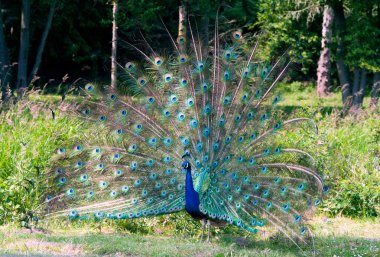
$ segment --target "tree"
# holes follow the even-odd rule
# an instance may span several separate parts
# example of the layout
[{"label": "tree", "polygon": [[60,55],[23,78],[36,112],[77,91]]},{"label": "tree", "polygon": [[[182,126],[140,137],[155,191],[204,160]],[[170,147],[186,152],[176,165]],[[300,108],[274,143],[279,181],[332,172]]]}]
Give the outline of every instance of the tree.
[{"label": "tree", "polygon": [[50,3],[50,7],[48,17],[45,26],[45,28],[41,37],[40,43],[38,49],[35,59],[34,65],[31,71],[28,82],[29,83],[35,78],[39,69],[41,62],[47,39],[49,33],[51,28],[54,15],[56,8],[57,0],[54,0]]},{"label": "tree", "polygon": [[302,15],[307,15],[307,23],[309,26],[312,22],[316,23],[316,18],[323,8],[323,19],[321,29],[321,49],[318,63],[317,72],[317,92],[318,96],[322,97],[326,97],[329,93],[331,86],[331,53],[332,31],[332,27],[334,19],[334,13],[329,0],[324,1],[318,0],[307,1],[301,0],[292,0],[295,10],[290,11],[292,18],[299,20]]},{"label": "tree", "polygon": [[[344,44],[346,44],[346,52],[344,58],[345,63],[347,64],[351,71],[354,71],[354,78],[352,86],[350,89],[350,98],[353,99],[344,106],[350,107],[350,112],[357,114],[362,108],[365,90],[367,86],[367,76],[371,73],[379,72],[380,68],[379,58],[380,56],[380,31],[376,24],[379,10],[379,3],[377,0],[359,1],[354,1],[352,0],[345,3],[348,9],[346,20],[347,24],[346,34],[344,40]],[[362,39],[367,38],[367,40]]]},{"label": "tree", "polygon": [[370,107],[372,110],[376,110],[378,106],[380,89],[380,72],[375,72],[374,75],[373,82],[373,86],[370,94],[371,98],[370,103]]},{"label": "tree", "polygon": [[116,89],[117,85],[117,16],[118,6],[118,2],[119,1],[115,0],[113,2],[113,10],[112,15],[113,13],[112,32],[112,47],[111,66],[111,87],[112,89]]},{"label": "tree", "polygon": [[[314,1],[310,1],[310,5],[306,5],[302,0],[283,1],[261,0],[259,3],[258,22],[255,23],[263,33],[260,40],[271,57],[270,60],[282,54],[288,49],[291,56],[295,62],[299,63],[302,68],[301,72],[294,74],[299,70],[294,70],[292,78],[294,79],[316,78],[316,66],[320,44],[320,33],[321,29],[317,18],[320,11],[320,7],[319,3],[314,3]],[[299,24],[307,24],[301,26]]]},{"label": "tree", "polygon": [[187,21],[187,11],[186,6],[183,2],[181,6],[179,6],[179,13],[178,32],[178,36],[177,41],[179,46],[179,50],[182,52],[185,52],[186,50],[187,38],[187,31],[186,27]]},{"label": "tree", "polygon": [[4,27],[2,9],[2,1],[0,0],[0,79],[1,95],[1,99],[3,102],[7,100],[8,97],[7,92],[8,85],[9,81],[9,72],[10,68],[9,55],[8,48],[6,42],[4,33],[3,28]]},{"label": "tree", "polygon": [[320,56],[318,63],[317,74],[317,93],[320,97],[324,97],[328,95],[331,84],[331,51],[332,29],[333,19],[334,13],[333,15],[333,10],[329,4],[325,4],[324,9],[323,16],[322,31],[321,48],[322,48]]},{"label": "tree", "polygon": [[30,30],[29,32],[30,20],[30,0],[22,0],[21,17],[20,43],[18,63],[18,67],[17,82],[18,93],[22,96],[26,90],[27,84],[27,67],[28,63],[29,45],[30,37],[29,39]]},{"label": "tree", "polygon": [[338,0],[333,3],[333,8],[335,16],[335,28],[336,46],[337,44],[336,53],[336,63],[340,85],[341,86],[343,107],[343,112],[345,112],[349,109],[352,100],[351,95],[351,86],[349,76],[349,71],[347,66],[345,63],[345,47],[346,25],[346,18],[344,12],[343,4],[342,0]]}]

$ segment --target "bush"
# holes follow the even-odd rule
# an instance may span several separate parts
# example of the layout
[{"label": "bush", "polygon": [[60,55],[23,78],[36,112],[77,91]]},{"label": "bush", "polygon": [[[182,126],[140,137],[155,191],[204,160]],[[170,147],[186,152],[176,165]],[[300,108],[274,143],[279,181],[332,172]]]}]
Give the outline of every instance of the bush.
[{"label": "bush", "polygon": [[332,190],[324,204],[325,210],[334,215],[341,214],[352,217],[368,217],[380,215],[380,160],[379,156],[380,148],[380,117],[374,113],[371,117],[347,117],[342,119],[335,115],[331,115],[320,121],[321,140],[323,144],[318,157],[318,164],[326,176],[327,181],[331,184]]},{"label": "bush", "polygon": [[50,158],[56,148],[62,144],[76,139],[80,131],[79,121],[65,117],[56,117],[53,119],[50,111],[46,112],[46,109],[34,104],[24,102],[18,104],[7,111],[0,114],[0,220],[0,224],[6,222],[27,222],[34,216],[34,212],[38,207],[40,201],[45,192],[44,174]]}]

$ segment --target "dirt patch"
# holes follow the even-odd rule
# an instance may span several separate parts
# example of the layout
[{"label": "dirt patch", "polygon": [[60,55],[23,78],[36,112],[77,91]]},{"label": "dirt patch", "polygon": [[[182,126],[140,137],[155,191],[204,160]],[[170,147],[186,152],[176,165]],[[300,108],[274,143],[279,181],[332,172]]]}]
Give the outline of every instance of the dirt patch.
[{"label": "dirt patch", "polygon": [[77,256],[84,255],[83,250],[80,246],[68,243],[49,242],[38,240],[29,240],[25,242],[24,243],[25,247],[28,249],[32,252],[36,251],[37,252],[50,255],[53,256]]}]

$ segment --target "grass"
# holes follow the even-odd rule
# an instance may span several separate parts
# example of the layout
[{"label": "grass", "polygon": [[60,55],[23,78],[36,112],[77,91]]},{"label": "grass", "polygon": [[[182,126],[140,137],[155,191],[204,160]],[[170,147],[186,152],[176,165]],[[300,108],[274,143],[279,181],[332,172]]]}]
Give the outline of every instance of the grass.
[{"label": "grass", "polygon": [[[315,89],[315,85],[311,84],[303,84],[300,82],[295,82],[290,84],[279,84],[277,88],[278,91],[281,95],[284,100],[279,104],[289,112],[300,107],[305,108],[309,108],[320,111],[321,113],[325,114],[325,113],[329,114],[336,110],[342,110],[342,103],[341,92],[332,92],[328,97],[322,98],[318,97]],[[370,100],[370,96],[365,96],[363,102],[363,106],[368,108]]]},{"label": "grass", "polygon": [[[105,232],[99,233],[92,227],[87,226],[80,228],[51,229],[43,233],[32,233],[25,229],[19,229],[9,226],[2,226],[0,230],[0,254],[10,256],[31,256],[110,256],[265,256],[269,257],[306,256],[312,256],[312,250],[302,252],[292,244],[286,243],[282,239],[268,240],[262,235],[252,238],[244,238],[231,235],[220,235],[213,238],[211,243],[203,243],[194,238],[188,238],[181,236],[164,236],[156,234],[144,235],[115,232],[112,228],[107,228]],[[331,219],[324,217],[316,217],[311,223],[315,236],[316,256],[366,256],[371,257],[380,255],[380,220],[354,220],[342,217]]]}]

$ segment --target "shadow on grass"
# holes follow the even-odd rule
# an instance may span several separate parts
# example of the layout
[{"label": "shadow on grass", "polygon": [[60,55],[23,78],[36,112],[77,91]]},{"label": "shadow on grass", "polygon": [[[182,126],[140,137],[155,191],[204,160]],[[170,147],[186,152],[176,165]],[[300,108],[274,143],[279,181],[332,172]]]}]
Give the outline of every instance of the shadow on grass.
[{"label": "shadow on grass", "polygon": [[[264,256],[271,257],[304,256],[314,256],[314,252],[311,247],[302,251],[296,246],[288,240],[281,236],[277,236],[272,240],[257,240],[250,238],[238,237],[234,235],[223,235],[218,239],[213,239],[211,243],[201,242],[198,240],[176,236],[170,237],[158,235],[153,235],[143,236],[135,234],[128,235],[116,234],[95,234],[94,233],[76,236],[62,235],[51,235],[43,234],[26,236],[18,234],[14,241],[20,244],[33,240],[42,244],[49,245],[49,244],[61,247],[62,249],[68,245],[82,250],[75,256],[189,256]],[[315,256],[380,256],[380,241],[371,239],[342,236],[317,236],[315,239]],[[9,251],[4,253],[0,250],[1,256],[39,256],[68,256],[63,252],[50,252],[48,248],[41,248],[35,249],[31,248],[26,252]]]},{"label": "shadow on grass", "polygon": [[[330,106],[317,107],[313,106],[312,108],[319,111],[322,115],[323,116],[327,116],[336,111],[340,111],[339,112],[342,110],[342,107]],[[308,109],[308,107],[296,105],[288,105],[284,106],[281,106],[281,108],[286,114],[290,114],[296,111],[307,111]]]}]

